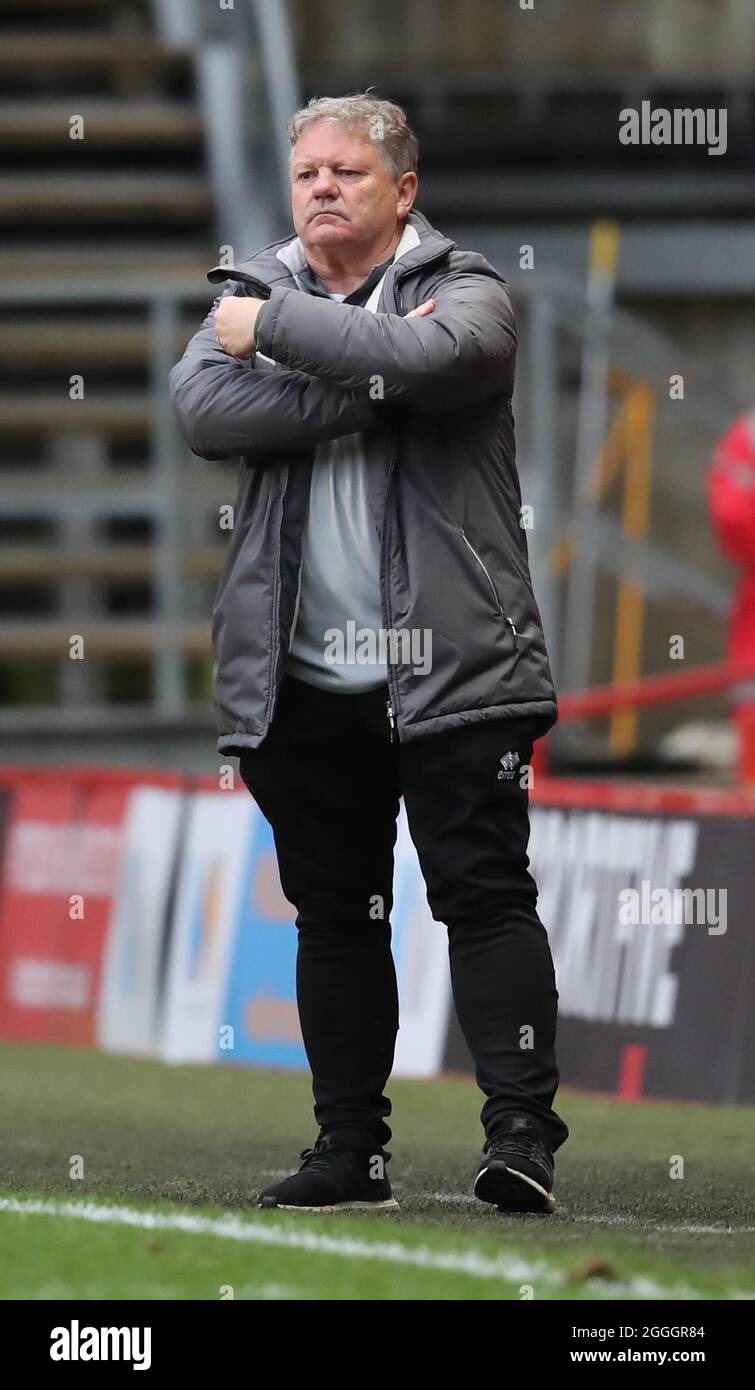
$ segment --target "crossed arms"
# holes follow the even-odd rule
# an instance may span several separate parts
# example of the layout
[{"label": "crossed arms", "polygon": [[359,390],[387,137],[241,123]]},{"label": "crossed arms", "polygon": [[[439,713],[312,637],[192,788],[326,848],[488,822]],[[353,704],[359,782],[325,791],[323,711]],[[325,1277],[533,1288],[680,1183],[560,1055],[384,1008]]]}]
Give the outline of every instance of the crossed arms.
[{"label": "crossed arms", "polygon": [[170,375],[170,389],[178,425],[194,453],[208,459],[313,447],[321,442],[377,426],[383,402],[401,403],[428,414],[459,409],[511,384],[516,336],[508,294],[502,282],[481,274],[460,274],[443,279],[433,291],[435,310],[426,317],[403,318],[304,294],[294,289],[274,289],[256,320],[256,348],[283,368],[273,372],[260,371],[223,351],[215,336],[214,313],[222,298],[239,290],[233,284],[219,298]]}]

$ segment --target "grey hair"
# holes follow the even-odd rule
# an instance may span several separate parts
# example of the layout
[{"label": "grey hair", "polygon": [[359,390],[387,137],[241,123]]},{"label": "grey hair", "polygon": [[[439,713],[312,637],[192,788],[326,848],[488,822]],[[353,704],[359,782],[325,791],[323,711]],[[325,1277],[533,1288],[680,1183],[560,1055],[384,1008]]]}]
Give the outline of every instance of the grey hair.
[{"label": "grey hair", "polygon": [[418,143],[416,135],[409,125],[404,110],[396,103],[375,97],[368,91],[341,97],[312,98],[306,106],[295,113],[288,124],[288,134],[292,148],[306,129],[317,122],[324,121],[338,124],[375,140],[383,161],[397,181],[405,172],[416,172],[418,160]]}]

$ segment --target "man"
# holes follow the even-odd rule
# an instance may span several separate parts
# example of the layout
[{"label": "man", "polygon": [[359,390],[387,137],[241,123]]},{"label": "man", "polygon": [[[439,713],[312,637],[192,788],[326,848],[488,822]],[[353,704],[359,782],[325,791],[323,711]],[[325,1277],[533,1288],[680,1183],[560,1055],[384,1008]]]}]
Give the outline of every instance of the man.
[{"label": "man", "polygon": [[[239,452],[243,459],[233,538],[212,616],[221,753],[239,755],[241,776],[273,828],[283,889],[298,913],[297,999],[320,1133],[298,1172],[261,1193],[260,1206],[320,1210],[346,1206],[395,1207],[385,1169],[391,1105],[384,1092],[393,1063],[399,1008],[389,926],[396,820],[402,795],[434,917],[447,925],[455,1007],[486,1099],[481,1116],[486,1138],[475,1194],[503,1210],[552,1211],[553,1154],[569,1133],[551,1106],[559,1080],[554,1055],[557,995],[548,938],[536,912],[536,887],[528,871],[527,775],[534,739],[556,720],[556,701],[528,566],[511,413],[516,334],[506,283],[481,255],[461,251],[415,210],[417,143],[399,106],[364,95],[314,100],[289,123],[294,232],[234,269],[217,267],[209,278],[231,282],[170,377],[178,423],[194,452],[209,459]],[[431,660],[417,660],[416,635],[431,640]]]},{"label": "man", "polygon": [[[728,655],[731,662],[744,665],[755,660],[755,411],[748,411],[736,418],[717,443],[708,477],[708,501],[714,529],[720,549],[741,569],[741,579],[736,591],[729,621]],[[741,786],[755,785],[755,679],[748,679],[730,689],[729,699],[738,739],[738,775]]]}]

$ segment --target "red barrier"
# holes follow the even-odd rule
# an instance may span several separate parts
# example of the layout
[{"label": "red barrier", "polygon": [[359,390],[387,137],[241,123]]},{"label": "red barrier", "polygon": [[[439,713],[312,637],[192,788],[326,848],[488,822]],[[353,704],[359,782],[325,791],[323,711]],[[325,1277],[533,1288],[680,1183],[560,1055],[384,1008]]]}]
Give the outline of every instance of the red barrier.
[{"label": "red barrier", "polygon": [[755,817],[755,790],[682,787],[667,785],[624,781],[551,777],[542,774],[534,778],[532,794],[533,803],[547,805],[560,805],[565,807],[648,813],[666,813]]},{"label": "red barrier", "polygon": [[107,765],[103,766],[73,765],[39,768],[30,765],[0,765],[0,788],[14,789],[44,783],[68,785],[75,784],[82,788],[105,784],[131,787],[137,785],[150,785],[176,788],[185,785],[187,778],[182,774],[177,772]]},{"label": "red barrier", "polygon": [[724,689],[742,682],[755,680],[755,661],[743,663],[723,663],[662,675],[647,675],[635,681],[601,686],[580,692],[569,692],[559,695],[559,712],[561,720],[573,720],[584,717],[593,717],[608,713],[616,709],[666,703]]},{"label": "red barrier", "polygon": [[[594,687],[584,691],[568,692],[559,695],[559,716],[562,721],[599,717],[615,710],[671,703],[678,700],[712,693],[755,681],[755,660],[744,662],[726,662],[668,674],[650,674],[635,681]],[[737,708],[736,717],[739,740],[738,781],[742,787],[755,786],[755,700]],[[549,742],[547,737],[536,744],[533,759],[533,769],[536,775],[547,775],[550,764]]]}]

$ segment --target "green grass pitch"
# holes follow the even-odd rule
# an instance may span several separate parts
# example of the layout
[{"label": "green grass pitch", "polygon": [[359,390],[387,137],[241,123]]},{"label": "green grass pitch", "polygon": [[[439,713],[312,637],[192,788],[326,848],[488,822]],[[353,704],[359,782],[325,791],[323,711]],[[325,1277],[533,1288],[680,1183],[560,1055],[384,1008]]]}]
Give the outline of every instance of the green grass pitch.
[{"label": "green grass pitch", "polygon": [[401,1210],[396,1214],[308,1214],[261,1212],[254,1207],[259,1188],[299,1166],[299,1152],[315,1138],[308,1076],[230,1067],[171,1066],[75,1049],[5,1044],[0,1049],[2,1120],[0,1127],[0,1299],[316,1299],[722,1299],[755,1297],[755,1109],[663,1103],[630,1104],[561,1090],[558,1105],[573,1135],[557,1156],[555,1216],[502,1216],[470,1195],[482,1140],[479,1118],[481,1096],[470,1078],[391,1082],[393,1141],[388,1169]]}]

